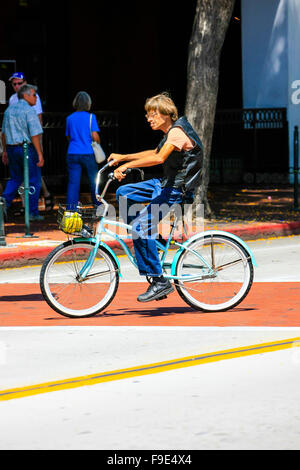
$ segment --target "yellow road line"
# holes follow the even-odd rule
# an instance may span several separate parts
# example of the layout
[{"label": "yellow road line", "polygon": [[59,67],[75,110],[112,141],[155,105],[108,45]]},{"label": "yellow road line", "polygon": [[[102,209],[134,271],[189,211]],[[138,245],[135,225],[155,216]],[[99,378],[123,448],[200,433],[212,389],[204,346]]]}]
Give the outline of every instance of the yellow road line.
[{"label": "yellow road line", "polygon": [[300,337],[293,338],[269,343],[265,343],[238,348],[219,351],[193,356],[185,357],[167,361],[150,364],[124,369],[110,371],[84,376],[77,377],[64,380],[55,381],[0,391],[0,401],[5,401],[18,398],[56,391],[70,389],[128,378],[173,370],[187,367],[241,357],[286,349],[294,347],[300,347]]}]

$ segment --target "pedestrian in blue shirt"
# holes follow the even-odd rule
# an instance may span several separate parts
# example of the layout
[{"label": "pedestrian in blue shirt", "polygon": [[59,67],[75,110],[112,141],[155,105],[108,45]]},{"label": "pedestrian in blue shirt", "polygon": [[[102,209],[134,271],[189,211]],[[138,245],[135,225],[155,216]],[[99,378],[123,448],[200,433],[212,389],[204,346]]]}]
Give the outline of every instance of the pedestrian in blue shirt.
[{"label": "pedestrian in blue shirt", "polygon": [[80,187],[81,175],[83,168],[86,171],[89,179],[92,200],[95,205],[99,204],[95,197],[95,184],[98,168],[95,158],[92,146],[92,140],[100,143],[99,130],[95,115],[89,112],[92,102],[89,94],[81,90],[76,96],[73,102],[73,107],[76,111],[67,117],[66,126],[66,135],[69,141],[67,156],[67,164],[69,176],[67,195],[67,209],[71,210],[75,210],[78,204]]},{"label": "pedestrian in blue shirt", "polygon": [[25,140],[28,144],[29,160],[29,184],[35,188],[34,193],[29,195],[29,206],[30,220],[35,221],[44,220],[38,211],[38,203],[41,186],[41,168],[44,164],[44,160],[40,142],[40,137],[43,132],[39,119],[33,107],[36,103],[37,98],[36,93],[36,86],[25,84],[18,90],[18,102],[8,107],[4,114],[2,126],[2,136],[3,152],[2,159],[3,163],[9,165],[10,178],[2,195],[6,204],[6,208],[9,208],[24,177],[24,168],[23,143]]}]

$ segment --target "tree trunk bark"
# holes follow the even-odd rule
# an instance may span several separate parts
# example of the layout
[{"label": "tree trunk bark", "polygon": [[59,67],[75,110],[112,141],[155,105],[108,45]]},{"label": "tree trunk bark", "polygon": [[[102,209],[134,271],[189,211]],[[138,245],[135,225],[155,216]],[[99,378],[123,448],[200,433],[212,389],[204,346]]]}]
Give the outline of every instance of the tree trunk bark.
[{"label": "tree trunk bark", "polygon": [[221,52],[228,26],[231,18],[235,0],[197,0],[196,12],[189,47],[187,86],[187,92],[185,112],[189,120],[201,138],[204,147],[203,178],[201,186],[196,191],[196,204],[204,204],[204,214],[205,218],[210,218],[212,214],[207,197],[207,192],[209,181],[209,169],[211,146],[213,132],[219,80],[219,65]]}]

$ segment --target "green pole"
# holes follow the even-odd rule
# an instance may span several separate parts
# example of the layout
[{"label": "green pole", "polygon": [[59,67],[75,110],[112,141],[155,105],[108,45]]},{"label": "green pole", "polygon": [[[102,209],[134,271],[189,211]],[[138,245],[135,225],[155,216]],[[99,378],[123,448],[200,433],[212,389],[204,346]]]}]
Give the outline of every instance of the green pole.
[{"label": "green pole", "polygon": [[28,144],[25,140],[23,143],[24,166],[24,193],[25,215],[25,233],[24,237],[32,237],[32,234],[30,234],[30,229],[29,208],[29,194],[33,194],[35,190],[35,188],[29,186],[29,163]]}]

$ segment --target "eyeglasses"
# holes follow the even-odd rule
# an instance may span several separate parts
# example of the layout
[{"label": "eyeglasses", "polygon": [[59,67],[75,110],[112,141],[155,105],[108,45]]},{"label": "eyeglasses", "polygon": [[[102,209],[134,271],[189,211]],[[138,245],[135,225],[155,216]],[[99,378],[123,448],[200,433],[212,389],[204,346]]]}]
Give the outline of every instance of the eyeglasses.
[{"label": "eyeglasses", "polygon": [[146,120],[150,119],[154,117],[158,114],[157,112],[153,112],[150,114],[146,114],[145,116]]},{"label": "eyeglasses", "polygon": [[12,83],[12,85],[13,87],[18,86],[24,85],[22,84],[25,82],[21,81],[23,82],[16,82]]}]

